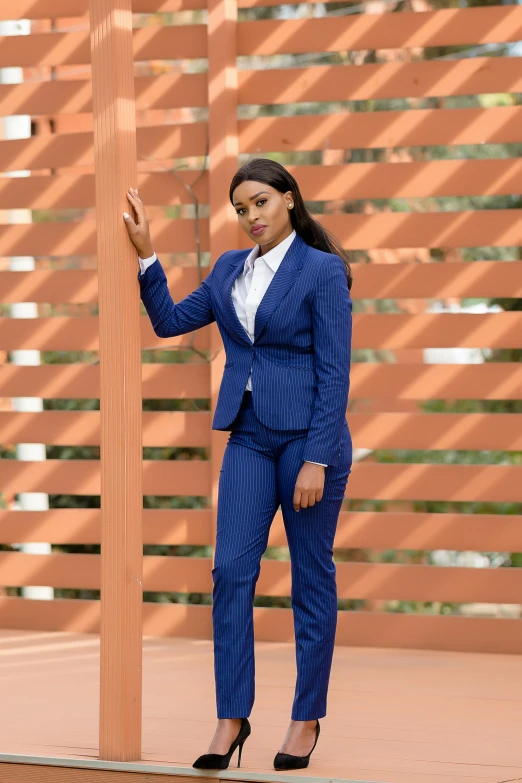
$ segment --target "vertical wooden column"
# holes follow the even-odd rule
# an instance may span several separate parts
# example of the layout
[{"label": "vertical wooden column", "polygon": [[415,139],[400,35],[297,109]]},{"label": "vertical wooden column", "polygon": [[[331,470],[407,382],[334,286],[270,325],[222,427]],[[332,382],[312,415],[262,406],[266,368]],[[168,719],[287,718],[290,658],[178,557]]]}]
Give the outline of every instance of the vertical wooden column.
[{"label": "vertical wooden column", "polygon": [[100,740],[100,757],[109,760],[136,760],[141,757],[142,613],[142,517],[141,356],[136,252],[129,241],[122,214],[129,207],[125,195],[129,186],[135,186],[137,176],[131,0],[90,0],[90,10],[96,186],[97,244],[98,260],[101,393],[101,466],[102,520]]},{"label": "vertical wooden column", "polygon": [[[212,265],[224,251],[238,247],[238,235],[237,218],[228,198],[228,190],[231,179],[238,167],[237,90],[237,0],[208,0],[208,51],[209,151],[210,247]],[[219,431],[212,431],[211,441],[212,457],[211,473],[212,489],[213,539],[215,543],[219,472],[228,435]],[[224,351],[221,338],[216,324],[211,324],[211,354],[214,358],[211,364],[211,407],[214,412],[224,366]]]}]

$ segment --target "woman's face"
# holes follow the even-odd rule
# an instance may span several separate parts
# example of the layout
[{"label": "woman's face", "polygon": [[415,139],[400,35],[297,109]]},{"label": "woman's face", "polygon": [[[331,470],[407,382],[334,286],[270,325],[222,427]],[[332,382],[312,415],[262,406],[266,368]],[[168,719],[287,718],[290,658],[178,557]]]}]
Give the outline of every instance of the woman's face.
[{"label": "woman's face", "polygon": [[293,229],[290,218],[290,210],[288,205],[294,205],[293,192],[289,191],[283,193],[264,183],[255,181],[245,181],[235,188],[233,195],[233,201],[238,217],[239,224],[251,240],[260,245],[261,254],[270,250],[291,234]]}]

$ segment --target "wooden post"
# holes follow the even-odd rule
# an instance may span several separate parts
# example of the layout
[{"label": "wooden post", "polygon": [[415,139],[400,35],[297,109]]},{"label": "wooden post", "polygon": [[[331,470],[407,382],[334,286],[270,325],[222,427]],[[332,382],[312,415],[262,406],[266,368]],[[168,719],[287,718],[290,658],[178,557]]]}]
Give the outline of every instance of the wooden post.
[{"label": "wooden post", "polygon": [[[224,251],[238,247],[238,234],[237,219],[228,198],[228,186],[238,166],[237,87],[237,0],[208,0],[208,46],[209,158],[210,248],[212,264]],[[215,542],[219,474],[228,433],[212,431],[211,441],[212,457],[211,473],[212,493],[213,542]],[[211,324],[211,356],[215,357],[211,365],[211,407],[214,412],[224,366],[224,351],[221,338],[216,324]]]},{"label": "wooden post", "polygon": [[121,761],[138,760],[141,756],[142,645],[142,517],[141,356],[136,252],[129,241],[122,213],[129,206],[125,196],[128,187],[137,185],[137,169],[131,0],[90,0],[91,37],[99,288],[101,445],[102,536],[100,700],[100,758]]}]

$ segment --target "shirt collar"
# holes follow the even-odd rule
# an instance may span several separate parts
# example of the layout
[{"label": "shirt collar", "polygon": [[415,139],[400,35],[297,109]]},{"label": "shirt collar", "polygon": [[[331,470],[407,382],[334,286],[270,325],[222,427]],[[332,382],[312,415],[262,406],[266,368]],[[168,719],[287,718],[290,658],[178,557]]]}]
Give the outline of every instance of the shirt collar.
[{"label": "shirt collar", "polygon": [[[294,229],[291,234],[283,240],[271,250],[264,254],[262,257],[265,262],[274,273],[276,272],[289,248],[296,236],[296,232]],[[245,273],[251,269],[254,261],[259,257],[260,246],[256,244],[247,257],[245,261],[244,268]]]}]

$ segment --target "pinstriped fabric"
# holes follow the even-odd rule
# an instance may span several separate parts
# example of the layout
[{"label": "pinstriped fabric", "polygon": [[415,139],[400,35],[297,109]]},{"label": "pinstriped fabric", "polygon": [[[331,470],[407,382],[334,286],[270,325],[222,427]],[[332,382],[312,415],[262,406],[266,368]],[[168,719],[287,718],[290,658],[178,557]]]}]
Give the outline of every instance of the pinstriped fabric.
[{"label": "pinstriped fabric", "polygon": [[348,426],[343,427],[338,465],[326,467],[324,492],[321,501],[313,506],[296,512],[293,507],[293,494],[297,475],[302,465],[307,439],[307,429],[290,431],[272,430],[264,426],[256,417],[251,394],[247,392],[226,446],[219,482],[216,547],[213,572],[213,603],[214,659],[218,718],[249,717],[254,702],[255,679],[253,617],[253,600],[262,555],[266,548],[270,527],[277,509],[281,505],[291,557],[292,593],[296,647],[297,678],[292,709],[292,720],[311,720],[325,716],[337,618],[337,600],[333,546],[335,532],[352,460],[352,447]]},{"label": "pinstriped fabric", "polygon": [[339,257],[310,247],[297,235],[278,268],[256,312],[254,342],[250,338],[237,317],[231,294],[234,282],[242,270],[249,251],[232,250],[220,256],[206,280],[193,292],[178,303],[174,303],[168,289],[166,277],[159,261],[154,262],[143,274],[138,274],[142,299],[156,334],[162,337],[181,335],[216,321],[224,344],[226,361],[212,426],[215,430],[229,430],[238,413],[249,376],[252,372],[252,390],[257,418],[268,428],[278,430],[308,429],[308,433],[303,459],[333,466],[337,464],[346,416],[349,382],[351,335],[351,303],[343,261]]}]

